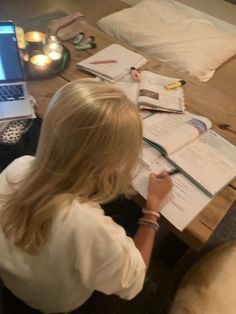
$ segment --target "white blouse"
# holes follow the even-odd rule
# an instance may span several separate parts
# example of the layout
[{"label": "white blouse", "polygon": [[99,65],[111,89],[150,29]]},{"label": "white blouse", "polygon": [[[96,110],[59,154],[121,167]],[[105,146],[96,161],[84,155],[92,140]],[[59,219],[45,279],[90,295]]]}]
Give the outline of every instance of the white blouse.
[{"label": "white blouse", "polygon": [[[0,227],[0,276],[6,286],[19,298],[32,307],[46,313],[70,311],[78,307],[90,297],[94,290],[107,294],[114,294],[126,299],[131,299],[141,290],[144,282],[146,267],[139,250],[135,246],[133,240],[127,236],[123,228],[117,224],[109,217],[105,216],[103,211],[99,205],[94,203],[81,204],[75,200],[71,206],[60,211],[53,222],[50,240],[36,257],[29,255],[13,245],[10,241],[6,239]],[[35,158],[29,156],[23,156],[15,161],[0,174],[0,194],[10,192],[11,188],[6,179],[16,181],[29,169],[31,161]]]}]

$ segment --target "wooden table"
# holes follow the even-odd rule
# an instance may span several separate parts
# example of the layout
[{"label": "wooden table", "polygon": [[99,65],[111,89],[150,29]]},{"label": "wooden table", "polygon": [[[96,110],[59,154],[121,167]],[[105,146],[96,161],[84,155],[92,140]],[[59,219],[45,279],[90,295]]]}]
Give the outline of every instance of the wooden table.
[{"label": "wooden table", "polygon": [[[236,128],[235,105],[235,100],[223,94],[219,90],[212,87],[176,70],[161,62],[146,56],[150,61],[142,67],[142,70],[149,70],[156,73],[175,77],[180,77],[186,81],[185,92],[185,99],[187,110],[193,113],[207,116],[213,123],[216,131],[232,143],[236,145]],[[197,250],[205,243],[216,228],[233,203],[236,198],[236,182],[233,182],[216,196],[212,201],[188,226],[183,232],[179,231],[166,221],[165,222],[170,231],[176,235],[192,248]],[[36,99],[39,105],[39,114],[43,117],[50,99],[57,89],[66,83],[73,80],[84,77],[91,77],[91,75],[85,73],[77,70],[75,64],[92,54],[93,54],[113,43],[118,41],[108,36],[94,27],[88,26],[87,35],[94,35],[96,38],[97,48],[78,52],[72,44],[68,42],[65,43],[66,47],[71,51],[71,61],[69,66],[63,73],[56,77],[48,80],[36,81],[32,81],[28,82],[29,91]],[[235,130],[227,129],[223,130],[217,127],[226,122],[235,128]],[[132,48],[122,43],[125,46],[130,49]],[[137,201],[141,201],[140,198],[137,198]]]}]

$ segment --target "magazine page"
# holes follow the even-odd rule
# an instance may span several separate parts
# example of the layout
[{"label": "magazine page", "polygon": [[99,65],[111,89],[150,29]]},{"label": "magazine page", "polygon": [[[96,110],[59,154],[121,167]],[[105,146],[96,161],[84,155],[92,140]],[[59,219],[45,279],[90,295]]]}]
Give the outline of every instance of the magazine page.
[{"label": "magazine page", "polygon": [[183,112],[185,108],[184,101],[184,94],[182,86],[175,89],[168,90],[164,87],[168,84],[180,80],[176,78],[171,78],[163,76],[153,73],[149,71],[142,71],[140,77],[139,95],[138,99],[138,103],[141,109],[145,109],[165,111],[176,112]]}]

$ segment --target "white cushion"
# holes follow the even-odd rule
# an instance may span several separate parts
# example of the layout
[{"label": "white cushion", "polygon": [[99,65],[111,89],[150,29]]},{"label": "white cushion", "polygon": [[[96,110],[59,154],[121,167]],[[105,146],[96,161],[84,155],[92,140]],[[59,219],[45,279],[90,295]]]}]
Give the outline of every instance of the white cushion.
[{"label": "white cushion", "polygon": [[169,314],[236,314],[236,270],[235,266],[236,256],[236,241],[225,243],[225,244],[213,250],[205,256],[191,268],[185,276],[177,292],[171,309]]},{"label": "white cushion", "polygon": [[119,11],[101,19],[98,24],[101,29],[110,35],[116,37],[129,43],[136,48],[148,53],[160,60],[169,64],[179,70],[186,72],[202,81],[207,81],[212,77],[216,69],[224,62],[231,57],[236,54],[236,37],[226,33],[218,28],[211,22],[191,14],[185,8],[174,1],[170,0],[146,0],[133,7]]}]

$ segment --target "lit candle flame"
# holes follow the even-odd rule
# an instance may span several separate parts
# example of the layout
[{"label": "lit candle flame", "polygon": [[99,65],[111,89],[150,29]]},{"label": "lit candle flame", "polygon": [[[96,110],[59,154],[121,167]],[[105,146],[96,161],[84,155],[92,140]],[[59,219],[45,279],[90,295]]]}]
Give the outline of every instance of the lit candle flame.
[{"label": "lit candle flame", "polygon": [[45,54],[51,58],[53,60],[58,60],[62,57],[63,49],[62,45],[58,44],[60,43],[50,43],[46,45],[45,44],[44,50]]},{"label": "lit candle flame", "polygon": [[33,34],[33,38],[35,41],[39,41],[40,39],[40,37],[38,33],[36,32]]},{"label": "lit candle flame", "polygon": [[34,56],[30,59],[30,60],[32,64],[43,67],[44,66],[45,66],[51,63],[51,61],[49,57],[45,55],[36,55]]},{"label": "lit candle flame", "polygon": [[25,37],[26,41],[33,42],[42,42],[45,38],[46,36],[47,35],[41,32],[33,31],[30,32],[27,32],[25,35]]}]

